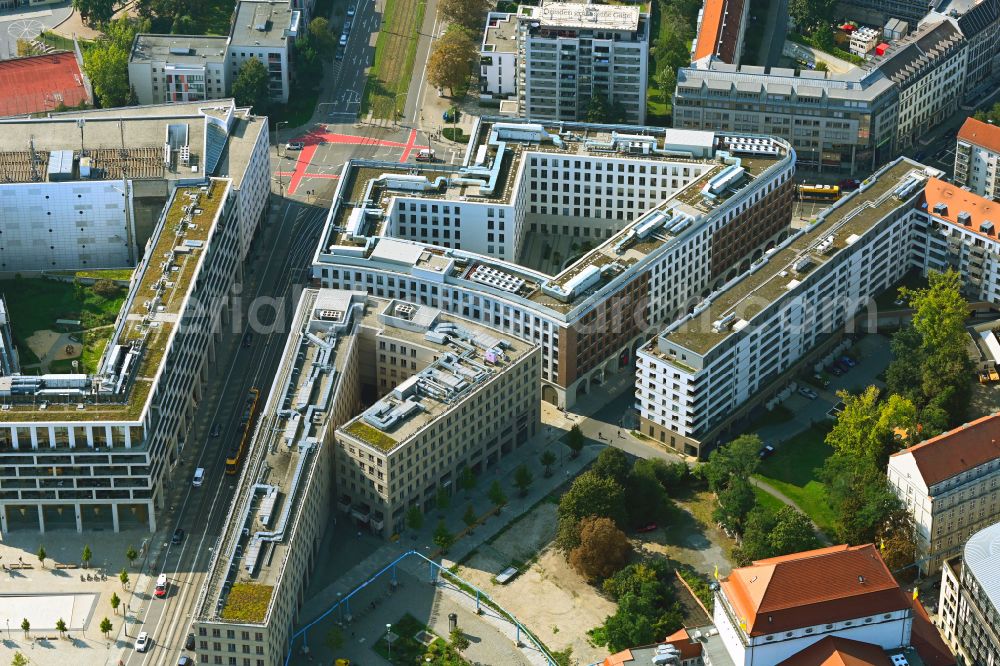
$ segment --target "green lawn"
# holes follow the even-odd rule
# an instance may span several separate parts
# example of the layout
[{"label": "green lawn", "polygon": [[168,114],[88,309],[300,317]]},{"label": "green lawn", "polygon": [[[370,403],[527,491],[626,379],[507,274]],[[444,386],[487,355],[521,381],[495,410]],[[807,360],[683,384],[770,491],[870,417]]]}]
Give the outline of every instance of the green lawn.
[{"label": "green lawn", "polygon": [[[49,31],[44,31],[38,36],[37,40],[53,48],[73,52],[74,50],[74,44],[73,40]],[[82,53],[85,52],[95,43],[89,40],[77,39]]]},{"label": "green lawn", "polygon": [[833,451],[824,441],[827,431],[825,427],[813,426],[781,444],[774,455],[761,463],[756,476],[767,482],[796,502],[807,515],[822,529],[830,534],[833,533],[834,514],[827,501],[825,485],[816,479],[816,471]]},{"label": "green lawn", "polygon": [[767,492],[755,486],[754,487],[754,491],[758,505],[762,507],[772,514],[776,513],[785,506],[785,504]]},{"label": "green lawn", "polygon": [[376,44],[374,63],[370,71],[361,104],[360,115],[363,116],[370,112],[377,118],[393,119],[402,113],[412,74],[420,28],[422,23],[426,6],[426,0],[387,0],[382,17],[380,29]]}]

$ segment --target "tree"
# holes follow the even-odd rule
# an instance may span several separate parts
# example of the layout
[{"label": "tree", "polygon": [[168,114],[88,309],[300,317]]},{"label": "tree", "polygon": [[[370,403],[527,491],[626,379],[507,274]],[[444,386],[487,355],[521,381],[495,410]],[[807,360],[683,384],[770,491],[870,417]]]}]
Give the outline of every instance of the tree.
[{"label": "tree", "polygon": [[640,465],[639,463],[648,461],[636,461],[623,484],[625,491],[625,499],[630,525],[637,527],[659,519],[664,513],[669,503],[665,490],[657,478],[651,465]]},{"label": "tree", "polygon": [[514,478],[514,483],[518,490],[521,497],[524,497],[533,480],[533,476],[532,474],[526,465],[522,464],[515,469]]},{"label": "tree", "polygon": [[91,80],[95,95],[103,108],[129,104],[134,97],[134,92],[129,84],[128,75],[128,61],[134,36],[140,32],[149,32],[151,28],[149,21],[140,21],[126,17],[121,17],[107,23],[104,29],[104,34],[93,46],[84,52],[84,70]]},{"label": "tree", "polygon": [[815,71],[822,72],[828,72],[829,68],[828,64],[824,61],[818,61],[815,65]]},{"label": "tree", "polygon": [[413,505],[408,510],[406,516],[406,525],[412,530],[416,531],[421,529],[423,525],[423,515],[420,509],[417,505]]},{"label": "tree", "polygon": [[630,472],[631,466],[627,456],[622,450],[614,447],[609,447],[604,449],[600,452],[591,469],[596,474],[604,478],[609,478],[620,484],[625,484]]},{"label": "tree", "polygon": [[836,0],[789,0],[787,11],[789,15],[800,28],[809,29],[824,21],[830,20]]},{"label": "tree", "polygon": [[499,482],[495,480],[491,485],[488,491],[488,496],[490,500],[498,509],[503,507],[507,502],[507,498],[502,489]]},{"label": "tree", "polygon": [[451,26],[442,37],[434,43],[427,65],[427,76],[432,85],[442,88],[447,88],[450,94],[454,95],[455,89],[465,85],[469,80],[472,74],[472,60],[477,57],[477,46],[466,31],[456,26]]},{"label": "tree", "polygon": [[450,494],[446,487],[439,487],[438,491],[437,491],[435,500],[438,510],[442,512],[448,508],[450,504]]},{"label": "tree", "polygon": [[323,17],[316,17],[311,20],[308,26],[307,32],[310,45],[314,47],[321,55],[327,57],[333,54],[336,48],[336,38],[329,28],[328,20]]},{"label": "tree", "polygon": [[18,57],[24,57],[34,55],[34,48],[29,40],[21,38],[16,39],[16,51]]},{"label": "tree", "polygon": [[477,481],[474,473],[471,467],[465,467],[460,474],[458,482],[460,488],[467,494],[475,487]]},{"label": "tree", "polygon": [[620,103],[611,100],[605,96],[598,93],[593,95],[590,100],[587,111],[586,121],[596,123],[621,123],[625,121],[626,117],[625,109]]},{"label": "tree", "polygon": [[571,458],[575,458],[578,457],[583,448],[585,442],[585,438],[578,424],[574,424],[567,433],[565,437],[565,442],[571,451]]},{"label": "tree", "polygon": [[606,578],[623,567],[631,550],[631,546],[625,534],[609,518],[592,516],[580,520],[580,544],[569,553],[569,564],[588,581]]},{"label": "tree", "polygon": [[72,8],[79,12],[84,23],[90,25],[101,25],[110,21],[114,14],[115,8],[115,0],[72,0]]},{"label": "tree", "polygon": [[27,658],[19,651],[15,653],[10,666],[28,666],[29,662]]},{"label": "tree", "polygon": [[739,436],[728,444],[713,451],[704,467],[704,473],[712,492],[718,494],[728,486],[734,478],[748,481],[751,476],[759,465],[760,460],[759,453],[762,443],[759,437],[753,434]]},{"label": "tree", "polygon": [[675,67],[666,66],[660,70],[654,75],[653,79],[656,89],[659,92],[661,101],[665,104],[671,102],[676,85],[677,80]]},{"label": "tree", "polygon": [[890,513],[880,530],[876,542],[887,567],[895,574],[913,564],[916,559],[916,530],[911,514],[904,508],[900,507]]},{"label": "tree", "polygon": [[130,545],[126,551],[125,556],[128,561],[130,566],[134,566],[134,561],[138,558],[138,554],[139,555],[134,546]]},{"label": "tree", "polygon": [[733,551],[733,558],[736,565],[741,567],[750,565],[754,561],[771,557],[771,546],[769,540],[769,533],[774,528],[775,516],[772,512],[762,506],[758,505],[751,510],[746,517],[744,529],[740,544]]},{"label": "tree", "polygon": [[569,489],[560,499],[557,511],[560,527],[557,542],[565,552],[579,545],[579,523],[584,517],[593,516],[610,518],[618,527],[624,525],[627,516],[624,490],[620,484],[609,478],[599,476],[592,469],[577,477]]},{"label": "tree", "polygon": [[89,545],[85,545],[82,551],[81,558],[85,568],[89,568],[89,564],[92,559],[92,552]]},{"label": "tree", "polygon": [[756,496],[749,481],[738,477],[732,480],[730,484],[717,495],[718,505],[713,512],[713,519],[738,533],[743,533],[748,514],[754,507],[756,503]]},{"label": "tree", "polygon": [[443,520],[440,520],[437,525],[433,537],[433,542],[443,551],[447,551],[454,542],[454,537],[448,530]]},{"label": "tree", "polygon": [[450,632],[450,641],[453,648],[459,651],[469,648],[470,642],[462,630],[458,626]]},{"label": "tree", "polygon": [[39,561],[41,567],[44,568],[45,564],[45,560],[47,559],[47,554],[44,545],[40,545],[36,554]]},{"label": "tree", "polygon": [[840,542],[856,545],[875,542],[885,523],[902,505],[883,471],[873,461],[846,453],[837,452],[827,458],[819,474],[820,479],[827,485],[827,498],[834,513],[837,537]]},{"label": "tree", "polygon": [[837,395],[843,403],[844,407],[831,431],[827,435],[825,441],[837,452],[874,461],[879,458],[888,434],[880,425],[879,388],[870,385],[862,394],[854,395],[846,391],[838,391]]},{"label": "tree", "polygon": [[113,609],[114,613],[116,614],[122,600],[118,597],[117,593],[113,592],[109,600],[110,604]]},{"label": "tree", "polygon": [[638,459],[633,464],[632,473],[648,474],[655,477],[668,496],[680,490],[682,486],[688,482],[691,471],[687,464],[681,462],[669,463],[662,459],[655,458],[651,459]]},{"label": "tree", "polygon": [[442,16],[448,21],[473,31],[478,32],[482,31],[487,13],[492,7],[492,0],[441,0],[439,7]]},{"label": "tree", "polygon": [[67,626],[65,621],[61,617],[56,620],[55,627],[59,634],[61,639],[67,630]]},{"label": "tree", "polygon": [[813,526],[808,517],[788,505],[780,509],[776,514],[775,523],[768,536],[772,557],[801,552],[814,549],[820,545],[815,533]]},{"label": "tree", "polygon": [[107,638],[113,628],[112,622],[105,616],[100,623],[99,627],[101,631]]},{"label": "tree", "polygon": [[239,106],[251,106],[257,114],[266,113],[270,103],[269,80],[266,68],[255,56],[243,62],[232,85],[232,95]]},{"label": "tree", "polygon": [[619,651],[630,646],[648,644],[660,637],[671,634],[683,625],[683,610],[676,597],[670,583],[675,576],[665,560],[651,560],[648,562],[628,565],[603,582],[602,588],[619,603],[615,614],[607,618],[604,625],[605,635],[612,651]]},{"label": "tree", "polygon": [[556,455],[549,450],[547,450],[540,456],[540,461],[544,468],[543,475],[547,479],[552,476],[551,466],[556,462]]},{"label": "tree", "polygon": [[22,621],[21,625],[20,625],[23,631],[26,638],[28,637],[30,630],[31,625],[30,621],[25,617]]},{"label": "tree", "polygon": [[122,290],[113,280],[104,279],[96,280],[91,289],[92,291],[103,298],[113,298],[118,296]]},{"label": "tree", "polygon": [[129,582],[129,574],[124,567],[119,574],[119,578],[123,588],[127,589]]},{"label": "tree", "polygon": [[471,528],[478,521],[478,517],[475,511],[471,505],[467,505],[467,506],[462,518],[466,526]]}]

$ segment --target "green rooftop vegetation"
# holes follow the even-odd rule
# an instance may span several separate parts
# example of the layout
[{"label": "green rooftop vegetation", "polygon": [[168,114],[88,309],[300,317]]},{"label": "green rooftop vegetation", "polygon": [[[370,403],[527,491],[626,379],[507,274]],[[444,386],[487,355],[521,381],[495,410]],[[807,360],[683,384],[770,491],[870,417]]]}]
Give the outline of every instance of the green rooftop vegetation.
[{"label": "green rooftop vegetation", "polygon": [[374,427],[358,419],[348,425],[344,431],[354,437],[368,444],[376,447],[384,451],[390,451],[399,444],[396,440]]},{"label": "green rooftop vegetation", "polygon": [[235,583],[227,596],[221,615],[224,620],[237,622],[260,623],[264,621],[275,586],[249,583]]}]

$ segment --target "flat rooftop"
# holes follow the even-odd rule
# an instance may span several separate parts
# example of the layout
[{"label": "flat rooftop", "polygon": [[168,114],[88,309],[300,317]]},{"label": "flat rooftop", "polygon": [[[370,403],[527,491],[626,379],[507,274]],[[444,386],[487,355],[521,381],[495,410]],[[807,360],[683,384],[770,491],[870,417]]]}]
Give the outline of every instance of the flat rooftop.
[{"label": "flat rooftop", "polygon": [[486,28],[484,32],[483,47],[483,52],[511,53],[516,51],[516,43],[517,23],[513,14],[501,14],[491,13],[488,18]]},{"label": "flat rooftop", "polygon": [[138,34],[134,39],[130,56],[130,62],[166,62],[177,64],[203,65],[210,61],[217,62],[224,60],[229,40],[222,36],[201,36],[154,34]]},{"label": "flat rooftop", "polygon": [[61,105],[71,108],[92,101],[74,53],[62,52],[0,61],[0,116],[18,116],[53,111]]},{"label": "flat rooftop", "polygon": [[[336,409],[336,399],[345,366],[351,356],[357,324],[368,299],[364,293],[324,289],[303,291],[270,394],[259,421],[246,461],[246,472],[241,478],[241,489],[234,500],[233,513],[209,571],[206,588],[195,612],[200,619],[225,619],[253,624],[265,622],[272,606],[270,592],[281,580],[291,537],[295,534],[301,500],[315,469],[330,413]],[[246,592],[268,596],[268,603],[258,606],[258,616],[241,616],[236,604],[229,605],[230,595],[235,587],[237,596]]]},{"label": "flat rooftop", "polygon": [[339,432],[388,453],[402,446],[430,424],[447,414],[463,399],[495,378],[533,349],[528,343],[467,320],[449,317],[439,309],[397,300],[381,301],[377,310],[369,307],[360,325],[391,339],[432,350],[439,359],[406,380],[380,399],[377,403],[342,426]]},{"label": "flat rooftop", "polygon": [[236,15],[231,28],[231,45],[236,46],[258,46],[280,48],[285,47],[288,37],[296,37],[300,12],[292,9],[287,1],[271,0],[242,0],[236,3]]},{"label": "flat rooftop", "polygon": [[[9,394],[16,382],[12,377],[0,377],[0,388],[8,397],[1,398],[0,422],[10,423],[48,421],[137,421],[145,410],[152,387],[162,371],[162,362],[187,304],[189,294],[199,271],[230,185],[229,179],[212,179],[206,186],[180,187],[175,190],[166,208],[143,261],[134,273],[128,296],[116,323],[115,332],[109,342],[98,375],[53,375],[20,378],[29,382],[43,380],[36,390],[46,390],[45,376],[62,385],[69,382],[76,390],[60,393],[56,388],[51,401],[25,394],[28,400],[18,400]],[[112,357],[118,360],[108,369]]]},{"label": "flat rooftop", "polygon": [[[349,161],[345,168],[321,252],[356,254],[367,245],[364,256],[421,269],[421,261],[434,261],[434,271],[456,279],[470,279],[484,265],[511,277],[503,284],[519,286],[506,290],[564,315],[582,303],[598,284],[603,284],[672,241],[678,235],[649,222],[658,217],[661,223],[675,216],[686,216],[694,226],[788,157],[788,145],[777,139],[647,127],[621,128],[575,123],[537,123],[484,120],[478,124],[462,165],[424,165]],[[397,249],[408,243],[414,250],[386,255],[379,250],[387,241],[385,220],[395,200],[399,197],[446,201],[512,205],[529,194],[518,189],[526,155],[579,156],[602,162],[622,161],[667,162],[691,167],[696,180],[665,202],[649,210],[554,277],[514,263],[424,243],[392,240],[389,245]],[[602,269],[603,279],[569,298],[555,297],[545,286],[561,289],[588,268]],[[703,195],[703,189],[732,166],[721,159],[720,151],[737,157],[740,162],[735,180],[712,196]]]},{"label": "flat rooftop", "polygon": [[[923,171],[923,166],[903,158],[870,178],[871,184],[844,197],[814,224],[783,247],[759,260],[765,262],[762,268],[751,267],[751,272],[727,290],[716,296],[704,310],[669,327],[658,338],[702,356],[735,331],[739,330],[759,312],[799,284],[799,279],[829,260],[892,211],[907,204],[892,193],[911,173]],[[646,345],[645,350],[675,363],[673,356],[659,351],[658,343],[655,339]],[[712,324],[731,314],[735,315],[735,324],[715,331]],[[833,241],[821,250],[818,246],[831,237]],[[807,265],[799,265],[802,259],[808,259]]]},{"label": "flat rooftop", "polygon": [[541,7],[523,6],[519,7],[519,16],[538,22],[542,28],[566,28],[627,31],[636,31],[639,25],[640,7],[628,5],[603,5],[556,2],[545,2]]}]

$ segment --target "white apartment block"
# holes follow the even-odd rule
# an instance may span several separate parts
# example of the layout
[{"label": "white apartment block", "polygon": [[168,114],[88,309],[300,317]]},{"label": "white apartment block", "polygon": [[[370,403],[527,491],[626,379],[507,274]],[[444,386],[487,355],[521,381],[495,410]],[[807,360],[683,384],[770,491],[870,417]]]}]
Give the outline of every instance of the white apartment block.
[{"label": "white apartment block", "polygon": [[271,98],[276,101],[287,102],[290,93],[291,57],[294,41],[301,30],[303,17],[302,10],[294,9],[287,0],[241,0],[237,4],[229,39],[227,59],[230,81],[234,81],[243,63],[254,57],[263,64],[268,73]]},{"label": "white apartment block", "polygon": [[[785,143],[767,138],[642,128],[635,135],[586,124],[546,125],[486,120],[477,125],[462,164],[402,169],[393,163],[352,161],[345,166],[313,268],[313,276],[324,287],[366,291],[380,297],[408,300],[457,314],[542,347],[542,399],[565,406],[634,362],[636,348],[663,323],[674,320],[789,234],[794,154]],[[573,239],[581,248],[566,260],[536,256],[543,244],[555,238]]]},{"label": "white apartment block", "polygon": [[939,624],[942,637],[959,658],[959,664],[981,664],[993,666],[1000,663],[1000,592],[996,583],[1000,576],[1000,523],[995,523],[973,534],[963,546],[961,558],[957,556],[943,563],[939,607]]},{"label": "white apartment block", "polygon": [[226,63],[229,41],[228,37],[145,34],[138,34],[134,39],[129,59],[128,70],[129,82],[135,92],[140,105],[220,99],[227,96],[231,83]]},{"label": "white apartment block", "polygon": [[535,120],[580,120],[585,118],[592,98],[599,95],[622,107],[627,125],[645,123],[649,24],[649,16],[636,5],[604,5],[546,1],[538,7],[524,5],[512,14],[491,12],[488,16],[481,49],[481,89],[487,98],[517,95],[520,115]]},{"label": "white apartment block", "polygon": [[[913,625],[913,610],[909,600],[889,571],[875,547],[868,544],[860,546],[841,545],[758,561],[749,566],[735,569],[721,581],[714,598],[714,624],[734,666],[772,666],[783,663],[843,663],[790,659],[822,641],[855,641],[876,647],[877,653],[899,651],[909,647]],[[889,663],[883,654],[880,661],[848,661],[844,663]]]},{"label": "white apartment block", "polygon": [[518,47],[517,42],[517,21],[514,14],[502,12],[489,12],[480,50],[480,98],[485,99],[506,99],[516,96],[518,71],[517,62]]},{"label": "white apartment block", "polygon": [[971,117],[963,124],[957,136],[954,172],[956,184],[968,188],[976,194],[1000,202],[1000,168],[997,163],[1000,159],[1000,129],[991,123],[983,122]]},{"label": "white apartment block", "polygon": [[944,561],[959,555],[968,538],[979,530],[1000,520],[1000,447],[995,439],[1000,435],[1000,414],[982,418],[893,454],[888,465],[888,479],[912,516],[916,527],[917,561],[923,573],[935,574]]},{"label": "white apartment block", "polygon": [[[304,291],[298,305],[290,334],[231,509],[232,518],[214,556],[206,584],[196,606],[194,628],[201,663],[226,663],[235,657],[252,666],[282,664],[323,533],[329,523],[335,493],[337,507],[360,525],[386,536],[402,530],[403,510],[412,504],[427,510],[441,488],[451,493],[458,475],[466,466],[482,473],[537,433],[539,422],[539,348],[422,305],[372,298],[363,292],[321,289]],[[269,596],[263,612],[252,617],[239,614],[241,595],[256,592]],[[361,396],[372,392],[382,398],[366,409]]]},{"label": "white apartment block", "polygon": [[[214,355],[220,323],[227,319],[230,285],[241,277],[242,262],[261,217],[260,184],[248,180],[260,177],[268,187],[267,124],[229,103],[206,108],[184,104],[68,114],[49,119],[4,121],[0,133],[11,142],[32,131],[38,151],[53,151],[52,146],[79,146],[82,134],[93,181],[38,183],[35,187],[70,188],[76,184],[99,185],[102,177],[120,172],[121,149],[100,147],[106,140],[118,145],[125,136],[130,176],[117,198],[142,190],[162,192],[166,202],[139,252],[141,256],[111,339],[94,374],[23,376],[9,372],[0,378],[0,447],[4,462],[0,470],[0,531],[75,526],[77,530],[143,525],[156,530],[156,512],[165,503],[164,488],[187,444],[188,432]],[[75,180],[79,161],[69,160]],[[199,170],[193,171],[181,161],[195,162]]]}]

